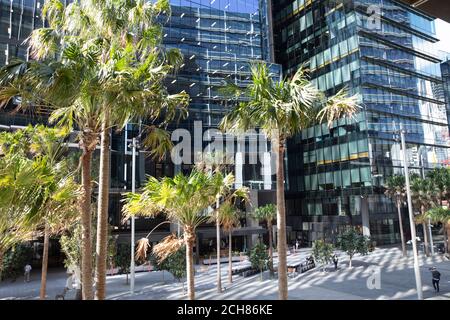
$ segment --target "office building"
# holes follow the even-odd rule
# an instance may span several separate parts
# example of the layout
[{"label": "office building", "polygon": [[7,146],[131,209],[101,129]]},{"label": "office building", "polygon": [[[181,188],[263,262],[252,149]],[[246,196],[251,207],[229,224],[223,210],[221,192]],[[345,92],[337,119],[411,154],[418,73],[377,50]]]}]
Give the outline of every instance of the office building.
[{"label": "office building", "polygon": [[[423,165],[426,170],[444,164],[448,158],[448,127],[445,103],[441,94],[443,82],[440,67],[441,62],[435,44],[440,40],[435,37],[434,18],[394,0],[354,0],[350,1],[334,0],[282,0],[273,3],[276,57],[287,75],[293,74],[302,64],[309,68],[312,82],[329,97],[346,86],[350,94],[357,94],[362,109],[354,118],[335,121],[330,128],[325,124],[309,128],[290,141],[288,146],[287,213],[293,236],[300,237],[306,243],[323,238],[333,240],[342,229],[351,224],[361,226],[363,232],[379,244],[391,244],[399,241],[398,219],[394,204],[385,196],[383,185],[388,176],[402,173],[400,145],[397,132],[401,123],[406,129],[407,153],[411,170],[419,172]],[[409,234],[409,227],[405,224],[405,234]]]}]

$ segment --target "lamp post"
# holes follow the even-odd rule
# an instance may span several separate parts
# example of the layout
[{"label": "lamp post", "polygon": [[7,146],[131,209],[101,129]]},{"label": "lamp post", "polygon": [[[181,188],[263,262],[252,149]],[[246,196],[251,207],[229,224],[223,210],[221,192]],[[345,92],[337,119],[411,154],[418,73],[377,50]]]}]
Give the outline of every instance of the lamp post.
[{"label": "lamp post", "polygon": [[[135,279],[135,218],[133,215],[131,218],[131,254],[130,277],[130,293],[134,295]],[[133,137],[131,146],[132,148],[132,193],[135,193],[136,189],[136,151],[138,146],[137,143],[137,139]]]},{"label": "lamp post", "polygon": [[[430,242],[431,255],[434,255],[434,245],[433,241],[432,230],[431,220],[432,219],[428,218],[428,230],[424,230],[424,232],[428,232],[429,236]],[[421,166],[421,171],[422,179],[425,179],[426,175],[425,176],[425,171],[424,158],[422,153],[420,154]]]},{"label": "lamp post", "polygon": [[403,163],[405,174],[405,181],[407,194],[407,198],[409,217],[411,232],[411,240],[413,248],[414,264],[414,268],[416,284],[418,299],[423,300],[422,282],[421,277],[417,250],[416,235],[415,224],[413,215],[413,211],[410,186],[409,172],[407,160],[406,148],[405,135],[405,131],[402,124],[400,124],[401,148],[402,146]]}]

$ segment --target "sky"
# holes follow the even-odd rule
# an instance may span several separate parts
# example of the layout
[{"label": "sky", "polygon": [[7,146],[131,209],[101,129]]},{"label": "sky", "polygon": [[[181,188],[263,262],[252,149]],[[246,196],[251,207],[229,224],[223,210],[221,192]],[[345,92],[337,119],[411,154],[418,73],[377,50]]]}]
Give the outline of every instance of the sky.
[{"label": "sky", "polygon": [[438,48],[443,51],[450,53],[450,24],[440,19],[436,19],[435,24],[436,22],[436,28],[437,38],[441,40],[438,44]]}]

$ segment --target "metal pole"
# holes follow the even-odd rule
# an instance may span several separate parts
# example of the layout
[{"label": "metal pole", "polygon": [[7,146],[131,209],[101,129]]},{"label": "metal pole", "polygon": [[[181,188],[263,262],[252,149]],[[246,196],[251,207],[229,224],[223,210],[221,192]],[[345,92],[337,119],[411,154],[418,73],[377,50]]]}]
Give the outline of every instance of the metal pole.
[{"label": "metal pole", "polygon": [[216,238],[217,244],[216,242],[217,258],[216,262],[217,264],[217,287],[218,293],[222,293],[221,282],[221,258],[220,254],[221,246],[220,227],[219,214],[220,198],[218,195],[216,198]]},{"label": "metal pole", "polygon": [[413,248],[414,264],[414,268],[418,300],[423,300],[422,283],[419,265],[418,255],[417,251],[416,234],[415,224],[413,215],[413,211],[411,195],[410,186],[409,171],[408,167],[406,150],[405,135],[405,131],[403,128],[403,124],[400,124],[400,128],[401,142],[405,174],[405,182],[406,186],[408,207],[409,217],[411,232],[411,238]]},{"label": "metal pole", "polygon": [[434,255],[434,245],[433,241],[432,230],[431,220],[432,219],[428,218],[428,228],[430,241],[431,255]]},{"label": "metal pole", "polygon": [[[432,219],[428,218],[428,230],[430,242],[431,251],[431,255],[434,255],[434,246],[432,233],[431,220]],[[423,155],[421,152],[420,157],[421,163],[421,167],[422,179],[426,179],[425,170]],[[426,232],[425,229],[424,232]]]},{"label": "metal pole", "polygon": [[[135,279],[135,218],[133,215],[131,218],[131,254],[130,277],[130,291],[132,295],[134,293]],[[136,147],[137,141],[136,143],[136,138],[133,138],[132,141],[132,193],[135,193],[136,185]]]}]

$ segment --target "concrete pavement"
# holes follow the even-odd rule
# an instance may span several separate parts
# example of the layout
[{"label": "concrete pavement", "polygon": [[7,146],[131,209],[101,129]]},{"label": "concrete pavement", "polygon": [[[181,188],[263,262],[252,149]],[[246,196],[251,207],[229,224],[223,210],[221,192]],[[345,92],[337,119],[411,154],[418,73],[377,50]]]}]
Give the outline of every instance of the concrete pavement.
[{"label": "concrete pavement", "polygon": [[[414,276],[412,252],[407,258],[403,258],[398,247],[378,248],[368,256],[356,256],[353,260],[353,269],[348,269],[348,259],[344,253],[339,253],[339,268],[336,272],[331,265],[327,266],[326,272],[322,272],[317,268],[288,279],[289,291],[289,298],[307,300],[313,299],[330,300],[370,300],[375,299],[382,300],[386,299],[413,300],[417,298]],[[216,269],[214,265],[207,270],[197,265],[197,273],[195,278],[197,299],[264,300],[277,299],[277,279],[271,279],[268,272],[264,272],[262,282],[259,274],[246,278],[235,276],[232,284],[227,284],[227,264],[223,264],[222,269],[224,293],[219,294],[215,291]],[[182,289],[182,284],[175,281],[169,272],[152,272],[136,273],[135,294],[131,295],[124,275],[112,276],[107,276],[107,298],[113,300],[146,299],[187,299]],[[444,259],[443,255],[437,255],[427,258],[420,254],[420,264],[424,295],[424,299],[435,299],[450,300],[450,261]],[[39,272],[33,272],[31,283],[23,283],[23,278],[19,279],[14,283],[6,282],[0,283],[0,299],[37,299],[39,294]],[[48,290],[48,299],[54,299],[55,295],[61,292],[65,283],[66,275],[64,270],[53,270],[49,273]],[[431,282],[431,274],[427,268],[435,265],[441,273],[441,290],[439,294],[434,293]],[[303,261],[310,253],[310,249],[301,249],[300,252],[288,256],[288,261]]]}]

